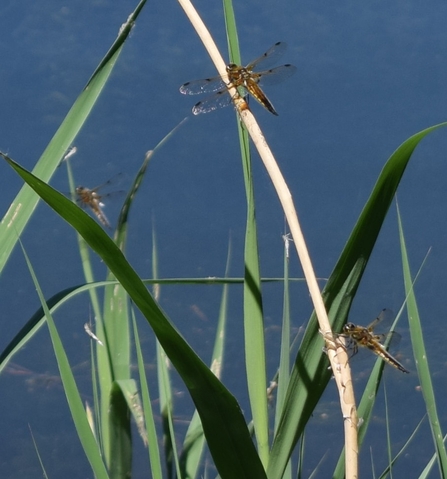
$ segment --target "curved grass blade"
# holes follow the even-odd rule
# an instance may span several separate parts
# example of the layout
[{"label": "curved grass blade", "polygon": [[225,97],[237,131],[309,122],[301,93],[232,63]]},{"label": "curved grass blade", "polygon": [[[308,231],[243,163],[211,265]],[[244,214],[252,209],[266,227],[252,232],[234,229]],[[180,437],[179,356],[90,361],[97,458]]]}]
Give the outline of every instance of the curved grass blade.
[{"label": "curved grass blade", "polygon": [[407,298],[407,310],[410,329],[410,333],[414,355],[422,392],[425,403],[438,463],[440,477],[447,477],[447,455],[440,424],[441,424],[437,409],[436,399],[433,386],[432,379],[428,363],[428,355],[425,347],[423,334],[413,284],[406,247],[401,218],[398,209],[398,219],[403,271],[405,290]]},{"label": "curved grass blade", "polygon": [[413,440],[421,427],[424,420],[426,416],[424,416],[416,426],[415,428],[404,444],[397,453],[391,460],[389,465],[385,469],[378,477],[378,479],[385,479],[391,477],[390,472],[392,467],[397,461],[405,452],[407,448]]},{"label": "curved grass blade", "polygon": [[9,158],[5,158],[8,163],[48,204],[80,233],[92,249],[99,255],[127,292],[147,320],[170,359],[185,383],[200,415],[208,445],[220,475],[224,479],[237,477],[243,479],[260,479],[267,477],[251,439],[242,413],[236,400],[195,353],[172,325],[164,313],[153,299],[142,281],[127,261],[121,251],[96,222],[68,199]]},{"label": "curved grass blade", "polygon": [[[264,467],[268,464],[269,453],[268,432],[268,411],[267,396],[264,324],[259,260],[255,206],[254,187],[252,175],[249,137],[247,132],[238,120],[238,130],[247,201],[247,214],[245,238],[244,259],[245,268],[244,275],[244,322],[245,358],[248,390],[258,452]],[[230,58],[230,62],[240,65],[241,61],[235,16],[232,0],[225,0],[223,4]]]},{"label": "curved grass blade", "polygon": [[[33,173],[44,181],[48,182],[58,166],[64,154],[73,142],[88,117],[107,81],[117,61],[126,40],[146,0],[141,0],[136,9],[122,26],[117,38],[97,68],[70,110],[35,166]],[[12,203],[0,224],[0,274],[5,265],[19,237],[29,220],[37,204],[39,197],[25,184]]]},{"label": "curved grass blade", "polygon": [[143,356],[141,348],[141,343],[139,339],[139,335],[134,313],[132,309],[132,318],[136,352],[141,389],[141,396],[143,404],[143,414],[145,427],[147,434],[149,460],[152,476],[155,479],[163,479],[160,452],[153,411],[151,403],[149,387],[146,375]]},{"label": "curved grass blade", "polygon": [[124,250],[124,245],[126,236],[128,215],[129,215],[130,208],[137,192],[140,187],[147,170],[148,164],[158,149],[160,149],[174,134],[187,120],[187,118],[185,118],[177,125],[157,144],[153,150],[149,150],[146,154],[143,162],[135,177],[130,189],[125,199],[119,215],[115,237],[115,241],[122,251]]},{"label": "curved grass blade", "polygon": [[[45,313],[42,306],[27,322],[20,330],[0,354],[0,374],[11,359],[37,332],[45,322]],[[67,297],[70,297],[71,293],[78,290],[78,285],[64,290],[58,293],[48,300],[46,304],[50,311],[52,310],[60,305],[62,300]]]},{"label": "curved grass blade", "polygon": [[69,362],[54,322],[47,305],[38,281],[28,257],[22,245],[22,250],[44,311],[50,334],[57,362],[71,414],[80,440],[88,460],[96,477],[100,479],[108,479],[109,477],[101,456],[100,450],[90,426]]},{"label": "curved grass blade", "polygon": [[[436,129],[447,126],[447,123],[442,123],[419,132],[408,139],[393,153],[385,165],[336,265],[323,291],[324,300],[334,331],[339,331],[346,320],[349,310],[390,205],[409,160],[420,141]],[[318,325],[313,313],[303,338],[292,372],[284,410],[272,448],[268,471],[269,479],[280,479],[290,456],[330,378],[331,374],[327,368],[328,360],[322,352],[323,341],[318,332]]]},{"label": "curved grass blade", "polygon": [[[45,316],[42,308],[39,308],[13,338],[0,354],[0,374],[13,356],[29,341],[45,322]],[[117,285],[119,281],[107,281],[89,282],[85,284],[74,286],[60,291],[46,301],[52,314],[60,307],[79,294],[110,285]],[[243,283],[243,278],[196,278],[184,279],[179,278],[175,279],[146,279],[142,281],[146,284],[217,284],[239,284]],[[284,281],[280,278],[273,278],[269,279],[263,279],[263,281],[271,282]],[[104,335],[96,330],[96,335],[104,340]],[[98,319],[98,314],[94,311],[94,316]],[[295,281],[303,281],[300,277]]]}]

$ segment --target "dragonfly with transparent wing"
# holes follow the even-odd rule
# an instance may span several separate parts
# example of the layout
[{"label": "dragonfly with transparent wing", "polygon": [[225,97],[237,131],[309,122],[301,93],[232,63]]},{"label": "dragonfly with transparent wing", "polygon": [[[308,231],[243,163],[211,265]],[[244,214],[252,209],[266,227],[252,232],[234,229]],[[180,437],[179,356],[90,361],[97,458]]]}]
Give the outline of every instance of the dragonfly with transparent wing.
[{"label": "dragonfly with transparent wing", "polygon": [[101,194],[100,190],[113,184],[121,174],[120,172],[106,182],[91,189],[83,186],[78,186],[75,190],[77,203],[82,207],[86,208],[87,206],[92,211],[102,225],[110,229],[111,225],[103,210],[104,206],[104,199],[115,194],[123,194],[123,191],[118,191],[106,194]]},{"label": "dragonfly with transparent wing", "polygon": [[383,327],[391,321],[393,317],[393,313],[389,309],[384,309],[377,318],[366,327],[357,325],[350,322],[346,323],[340,336],[346,339],[346,349],[350,352],[353,357],[358,351],[359,347],[367,348],[375,354],[379,356],[389,364],[404,373],[410,373],[395,357],[390,354],[387,348],[397,346],[400,340],[400,335],[393,331],[383,334],[376,334],[375,330],[377,326]]},{"label": "dragonfly with transparent wing", "polygon": [[191,95],[216,92],[204,100],[197,103],[192,110],[195,115],[208,112],[228,106],[232,101],[232,97],[228,94],[228,89],[232,86],[238,89],[238,93],[242,96],[249,94],[254,98],[265,108],[273,114],[278,116],[278,114],[270,101],[261,88],[266,85],[272,85],[281,82],[294,74],[296,70],[295,66],[288,64],[258,72],[252,71],[256,68],[262,67],[265,68],[275,63],[284,52],[287,47],[286,42],[276,42],[268,51],[258,58],[244,67],[231,63],[227,66],[225,75],[185,83],[179,88],[182,94]]}]

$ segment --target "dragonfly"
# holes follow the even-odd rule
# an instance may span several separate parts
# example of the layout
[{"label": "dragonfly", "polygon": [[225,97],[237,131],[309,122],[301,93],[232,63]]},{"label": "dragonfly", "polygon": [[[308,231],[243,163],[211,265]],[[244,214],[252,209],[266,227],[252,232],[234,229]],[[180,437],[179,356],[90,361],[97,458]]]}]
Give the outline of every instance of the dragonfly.
[{"label": "dragonfly", "polygon": [[110,229],[111,225],[103,210],[105,206],[102,200],[107,196],[109,196],[112,194],[101,195],[99,191],[103,188],[111,184],[120,173],[104,183],[91,189],[83,186],[78,186],[75,190],[77,203],[83,207],[89,207],[90,209],[97,218],[102,225]]},{"label": "dragonfly", "polygon": [[272,85],[281,82],[294,74],[296,70],[295,66],[287,64],[255,73],[254,69],[261,67],[266,68],[275,63],[284,52],[287,47],[286,42],[277,42],[266,52],[261,56],[244,67],[233,63],[227,65],[225,75],[185,83],[179,88],[182,94],[191,95],[216,92],[204,100],[199,102],[193,107],[192,111],[194,115],[205,113],[228,106],[231,102],[233,98],[228,94],[228,89],[233,86],[238,89],[238,93],[244,96],[248,93],[266,109],[276,116],[279,116],[274,107],[261,88],[261,86],[268,85]]},{"label": "dragonfly", "polygon": [[375,354],[379,356],[385,361],[392,366],[404,373],[410,373],[395,357],[390,354],[383,343],[398,342],[401,336],[394,332],[390,332],[386,334],[375,334],[374,329],[388,317],[393,315],[390,310],[385,309],[381,313],[375,320],[366,327],[357,325],[350,322],[346,323],[344,327],[341,336],[349,340],[347,347],[352,349],[352,355],[357,354],[359,346],[367,348]]}]

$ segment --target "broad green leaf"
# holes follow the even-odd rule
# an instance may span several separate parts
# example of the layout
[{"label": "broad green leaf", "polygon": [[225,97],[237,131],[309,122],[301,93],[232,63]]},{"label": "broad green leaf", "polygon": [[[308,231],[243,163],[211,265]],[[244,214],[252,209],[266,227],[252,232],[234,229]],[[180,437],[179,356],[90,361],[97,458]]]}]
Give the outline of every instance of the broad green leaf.
[{"label": "broad green leaf", "polygon": [[242,413],[236,400],[194,352],[170,322],[165,314],[153,299],[142,281],[127,261],[121,251],[96,222],[71,201],[10,159],[6,158],[11,167],[59,214],[79,232],[90,246],[102,259],[124,288],[149,323],[168,356],[185,383],[200,415],[208,445],[220,475],[224,479],[237,477],[259,479],[265,478],[265,472],[251,439]]},{"label": "broad green leaf", "polygon": [[[73,142],[88,117],[105,85],[117,61],[126,40],[146,0],[141,0],[136,9],[122,26],[116,39],[75,102],[35,166],[33,172],[38,177],[48,183],[67,150]],[[28,186],[24,185],[10,206],[0,224],[0,274],[10,256],[18,238],[24,229],[37,205],[39,198]]]},{"label": "broad green leaf", "polygon": [[[355,294],[389,208],[400,181],[413,152],[421,140],[431,132],[441,127],[447,126],[447,123],[441,123],[418,133],[409,138],[394,152],[385,165],[335,267],[323,292],[324,301],[335,332],[340,331],[346,319]],[[304,336],[292,372],[283,413],[271,451],[271,456],[267,472],[269,479],[280,479],[290,456],[326,386],[331,376],[328,366],[328,361],[322,350],[324,343],[318,331],[318,324],[313,313]]]}]

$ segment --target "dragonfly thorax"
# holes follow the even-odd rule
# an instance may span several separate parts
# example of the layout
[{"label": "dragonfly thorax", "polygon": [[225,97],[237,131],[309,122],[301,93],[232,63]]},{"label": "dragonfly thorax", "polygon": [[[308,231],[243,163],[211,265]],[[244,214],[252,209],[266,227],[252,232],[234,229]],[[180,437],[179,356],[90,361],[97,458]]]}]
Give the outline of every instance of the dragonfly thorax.
[{"label": "dragonfly thorax", "polygon": [[257,83],[258,79],[256,75],[250,70],[245,67],[239,66],[235,64],[229,64],[226,69],[227,71],[228,79],[230,83],[237,87],[242,86],[247,86],[247,83]]}]

